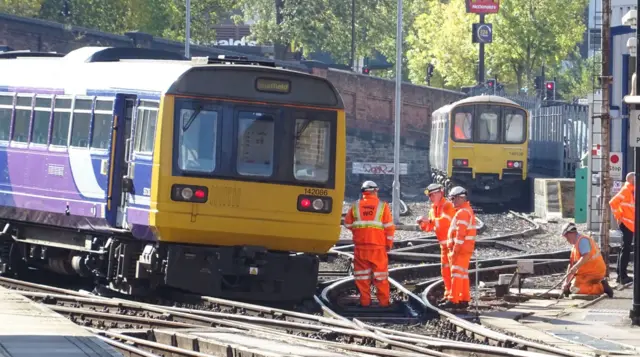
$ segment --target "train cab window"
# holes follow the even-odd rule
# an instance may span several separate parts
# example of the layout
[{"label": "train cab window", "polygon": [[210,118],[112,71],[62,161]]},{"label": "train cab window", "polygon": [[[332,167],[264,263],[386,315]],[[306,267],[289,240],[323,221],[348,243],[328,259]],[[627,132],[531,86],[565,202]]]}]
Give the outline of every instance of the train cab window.
[{"label": "train cab window", "polygon": [[499,122],[500,108],[496,107],[484,106],[486,107],[479,106],[476,112],[477,122],[476,120],[477,132],[477,142],[498,142],[500,138],[499,127]]},{"label": "train cab window", "polygon": [[274,129],[275,123],[274,116],[268,113],[239,111],[238,126],[237,163],[237,171],[240,175],[269,177],[273,174],[274,146]]},{"label": "train cab window", "polygon": [[56,98],[54,102],[54,112],[51,145],[58,146],[66,146],[68,142],[70,121],[71,121],[71,114],[72,100],[69,98]]},{"label": "train cab window", "polygon": [[193,109],[181,109],[180,114],[180,126],[179,143],[178,162],[180,169],[187,171],[207,173],[213,172],[216,167],[218,127],[218,112],[213,110],[201,108]]},{"label": "train cab window", "polygon": [[88,99],[76,99],[74,106],[72,121],[71,142],[71,146],[74,147],[89,148],[89,132],[91,121],[91,116],[92,100]]},{"label": "train cab window", "polygon": [[15,118],[13,134],[12,141],[19,142],[27,143],[29,138],[29,129],[31,120],[32,106],[32,102],[33,98],[31,96],[27,97],[18,96],[16,103]]},{"label": "train cab window", "polygon": [[0,95],[0,140],[5,141],[9,141],[11,121],[13,112],[13,96],[5,95]]},{"label": "train cab window", "polygon": [[136,120],[134,148],[134,151],[140,153],[149,153],[153,152],[153,147],[154,143],[158,110],[158,103],[155,102],[141,101],[139,106]]},{"label": "train cab window", "polygon": [[42,144],[44,145],[48,144],[49,125],[51,116],[52,108],[52,98],[41,98],[37,97],[36,100],[31,142],[35,144]]},{"label": "train cab window", "polygon": [[526,115],[524,111],[519,109],[514,109],[510,110],[504,109],[504,119],[505,141],[508,143],[520,143],[524,142],[526,133],[525,120]]},{"label": "train cab window", "polygon": [[328,181],[330,166],[330,142],[331,131],[330,122],[321,120],[306,119],[305,113],[296,113],[296,118],[301,117],[305,119],[296,119],[295,127],[295,140],[294,165],[293,170],[295,179],[303,181],[324,182]]},{"label": "train cab window", "polygon": [[454,129],[453,127],[454,140],[459,141],[469,141],[472,139],[473,117],[473,109],[470,109],[467,111],[456,112],[454,118]]}]

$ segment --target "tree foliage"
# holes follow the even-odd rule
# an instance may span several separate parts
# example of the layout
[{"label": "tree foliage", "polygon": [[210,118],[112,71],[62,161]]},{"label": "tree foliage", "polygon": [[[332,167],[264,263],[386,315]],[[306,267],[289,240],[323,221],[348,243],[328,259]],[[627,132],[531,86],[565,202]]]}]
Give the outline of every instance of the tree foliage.
[{"label": "tree foliage", "polygon": [[[286,0],[282,2],[281,17],[279,26],[276,17],[276,5],[274,0],[240,0],[239,7],[244,13],[243,21],[255,21],[252,26],[252,36],[260,43],[284,43],[295,51],[302,50],[305,55],[314,52],[328,52],[337,62],[348,63],[351,55],[351,1],[345,0]],[[397,13],[395,0],[355,0],[355,27],[356,57],[372,56],[377,50],[389,59],[395,58],[396,19]],[[405,32],[411,28],[415,12],[419,7],[420,0],[404,1],[403,16]]]},{"label": "tree foliage", "polygon": [[[130,31],[139,31],[166,38],[179,41],[184,41],[185,35],[186,9],[184,0],[33,0],[0,0],[0,11],[22,16],[35,17],[71,25],[80,26],[107,32],[120,34]],[[215,40],[215,32],[212,27],[217,23],[221,15],[233,7],[234,0],[192,0],[191,5],[191,39],[193,43],[208,44]]]},{"label": "tree foliage", "polygon": [[411,47],[408,52],[408,56],[410,73],[409,77],[413,83],[425,83],[427,65],[431,62],[435,67],[435,74],[431,85],[456,87],[473,84],[476,77],[478,56],[478,46],[471,43],[471,27],[476,17],[466,13],[465,0],[452,0],[448,3],[442,3],[438,0],[429,0],[427,11],[416,18],[413,27],[413,31],[409,33],[408,42]]}]

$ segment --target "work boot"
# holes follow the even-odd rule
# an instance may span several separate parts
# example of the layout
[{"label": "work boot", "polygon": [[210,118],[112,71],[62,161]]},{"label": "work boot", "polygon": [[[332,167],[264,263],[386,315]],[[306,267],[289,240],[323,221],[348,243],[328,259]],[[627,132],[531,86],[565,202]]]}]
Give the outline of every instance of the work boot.
[{"label": "work boot", "polygon": [[605,279],[604,278],[601,282],[603,286],[605,292],[609,298],[613,298],[614,295],[613,290],[608,283],[609,282]]},{"label": "work boot", "polygon": [[569,297],[570,293],[571,295],[570,287],[565,287],[567,288],[564,288],[562,293],[565,297]]},{"label": "work boot", "polygon": [[633,278],[631,278],[627,276],[628,277],[625,277],[621,278],[619,282],[621,285],[625,285],[630,283],[633,282]]},{"label": "work boot", "polygon": [[453,309],[458,307],[458,303],[455,303],[451,301],[448,301],[442,304],[438,305],[439,308],[444,309]]},{"label": "work boot", "polygon": [[443,297],[443,298],[437,301],[437,303],[438,305],[446,303],[448,301],[447,297]]},{"label": "work boot", "polygon": [[469,306],[469,302],[465,301],[461,302],[460,302],[457,307],[461,309],[467,309]]}]

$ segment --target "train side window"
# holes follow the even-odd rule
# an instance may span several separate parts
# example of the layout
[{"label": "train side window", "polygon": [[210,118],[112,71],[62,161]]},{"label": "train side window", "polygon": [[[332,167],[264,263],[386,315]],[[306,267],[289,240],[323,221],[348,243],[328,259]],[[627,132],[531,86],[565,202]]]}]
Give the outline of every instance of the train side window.
[{"label": "train side window", "polygon": [[13,95],[0,95],[0,140],[5,141],[9,141],[11,121],[13,112]]},{"label": "train side window", "polygon": [[73,112],[71,136],[71,147],[89,148],[89,135],[92,113],[91,115],[92,100],[88,99],[76,99]]},{"label": "train side window", "polygon": [[140,153],[152,153],[154,144],[156,124],[158,111],[158,103],[145,101],[142,101],[138,107],[138,112],[136,121],[134,151]]},{"label": "train side window", "polygon": [[459,112],[455,114],[454,121],[454,140],[461,141],[468,141],[472,139],[473,117],[472,113],[468,112]]},{"label": "train side window", "polygon": [[45,145],[48,144],[49,126],[52,110],[52,98],[48,98],[36,97],[35,109],[32,133],[32,138],[31,142],[34,144],[41,144]]},{"label": "train side window", "polygon": [[12,141],[18,142],[27,143],[29,139],[29,129],[31,120],[32,108],[32,103],[33,99],[31,96],[27,97],[18,96],[16,103],[15,117],[14,128],[13,132]]},{"label": "train side window", "polygon": [[240,175],[269,177],[273,174],[274,146],[274,134],[275,121],[273,115],[268,113],[239,111],[238,126],[237,159],[237,171]]},{"label": "train side window", "polygon": [[306,115],[303,113],[296,113],[295,117],[300,119],[296,119],[295,126],[295,138],[294,165],[293,170],[295,179],[303,181],[326,182],[329,177],[330,164],[331,122],[321,120],[305,119]]},{"label": "train side window", "polygon": [[109,143],[111,139],[112,130],[113,108],[113,100],[97,99],[95,103],[94,116],[91,138],[91,149],[108,149]]},{"label": "train side window", "polygon": [[68,98],[56,98],[54,102],[54,106],[53,127],[52,132],[51,145],[58,146],[67,146],[69,135],[69,131],[71,116],[72,99]]},{"label": "train side window", "polygon": [[201,107],[194,109],[189,109],[185,108],[180,110],[180,119],[178,123],[179,133],[179,145],[178,160],[179,168],[186,171],[209,173],[213,172],[216,168],[218,127],[218,112],[216,111],[203,109]]},{"label": "train side window", "polygon": [[508,143],[522,143],[525,139],[526,128],[525,127],[525,113],[521,110],[516,110],[510,111],[505,110],[505,118],[504,122],[505,134],[505,141]]}]

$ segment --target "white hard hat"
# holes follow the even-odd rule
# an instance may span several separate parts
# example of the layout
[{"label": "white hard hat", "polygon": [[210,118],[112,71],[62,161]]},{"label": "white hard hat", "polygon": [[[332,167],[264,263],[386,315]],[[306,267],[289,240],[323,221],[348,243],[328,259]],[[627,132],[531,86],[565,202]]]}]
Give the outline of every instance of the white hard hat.
[{"label": "white hard hat", "polygon": [[449,197],[454,198],[452,197],[465,196],[467,195],[467,190],[464,188],[460,186],[455,186],[457,187],[453,187],[449,192]]},{"label": "white hard hat", "polygon": [[444,191],[444,187],[440,184],[436,183],[431,183],[433,184],[428,185],[425,191],[426,194],[428,195],[435,192],[439,192]]},{"label": "white hard hat", "polygon": [[375,182],[371,181],[364,181],[361,187],[361,191],[366,191],[377,190],[378,188],[377,184]]},{"label": "white hard hat", "polygon": [[563,226],[561,235],[564,236],[568,233],[575,232],[577,232],[577,228],[575,224],[571,222],[568,222]]}]

